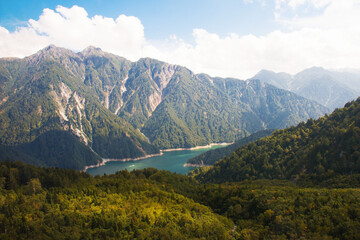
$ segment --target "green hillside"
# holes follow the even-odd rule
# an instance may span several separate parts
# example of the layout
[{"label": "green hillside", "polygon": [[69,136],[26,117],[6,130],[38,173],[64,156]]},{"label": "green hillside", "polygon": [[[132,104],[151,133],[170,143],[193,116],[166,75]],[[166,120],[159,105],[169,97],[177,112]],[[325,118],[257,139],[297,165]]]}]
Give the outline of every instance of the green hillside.
[{"label": "green hillside", "polygon": [[201,184],[192,178],[154,169],[146,169],[129,172],[123,171],[108,176],[96,177],[71,170],[48,168],[40,168],[16,162],[0,162],[0,239],[7,239],[216,239],[359,239],[360,235],[360,189],[302,188],[288,181],[270,180],[245,181],[238,183],[216,184]]},{"label": "green hillside", "polygon": [[306,123],[302,122],[298,126],[276,131],[270,136],[262,139],[238,149],[230,156],[218,162],[206,172],[204,172],[197,177],[205,181],[216,182],[235,181],[239,181],[247,179],[290,179],[296,181],[322,182],[333,179],[340,175],[345,175],[358,179],[360,172],[360,97],[357,100],[346,104],[344,108],[335,110],[331,115],[314,120],[310,119]]},{"label": "green hillside", "polygon": [[212,165],[216,162],[224,158],[225,157],[230,156],[234,151],[243,146],[264,137],[268,136],[272,134],[273,130],[264,130],[257,132],[247,137],[245,137],[226,147],[210,150],[206,152],[188,160],[187,162],[188,164],[199,165]]},{"label": "green hillside", "polygon": [[41,135],[32,142],[13,146],[6,146],[2,145],[0,148],[0,154],[3,159],[7,159],[20,160],[24,162],[39,165],[37,166],[66,168],[78,170],[83,170],[85,166],[99,164],[102,160],[100,157],[83,143],[79,141],[77,137],[69,132],[56,130],[52,131],[49,131]]},{"label": "green hillside", "polygon": [[[156,181],[157,177],[167,176],[156,170],[151,169],[129,173],[125,171],[106,177],[94,178],[87,174],[68,170],[38,168],[17,163],[1,162],[0,167],[0,239],[136,239],[230,239],[232,229],[234,225],[231,220],[216,214],[208,207],[200,204],[171,190],[172,186],[165,185],[165,182]],[[180,177],[173,177],[174,181]]]}]

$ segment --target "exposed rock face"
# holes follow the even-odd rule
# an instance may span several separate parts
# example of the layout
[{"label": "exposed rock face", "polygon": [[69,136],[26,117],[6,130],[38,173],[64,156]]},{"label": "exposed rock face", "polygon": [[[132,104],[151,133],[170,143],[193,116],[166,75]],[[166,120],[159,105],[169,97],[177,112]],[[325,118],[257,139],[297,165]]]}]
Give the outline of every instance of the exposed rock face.
[{"label": "exposed rock face", "polygon": [[151,111],[152,113],[156,108],[161,102],[162,98],[161,96],[163,95],[158,92],[155,92],[149,96],[149,103]]},{"label": "exposed rock face", "polygon": [[177,68],[177,66],[168,64],[164,64],[161,68],[161,70],[154,73],[153,76],[154,81],[158,84],[157,85],[161,91],[166,87],[174,74]]},{"label": "exposed rock face", "polygon": [[69,121],[68,117],[67,117],[65,112],[69,102],[72,92],[70,88],[65,84],[64,83],[60,83],[59,88],[60,92],[58,93],[54,90],[51,91],[50,94],[54,99],[57,104],[59,115],[63,121]]},{"label": "exposed rock face", "polygon": [[60,92],[58,94],[54,89],[50,93],[54,100],[57,104],[59,117],[61,118],[65,130],[71,129],[74,134],[81,138],[84,143],[88,144],[89,140],[91,141],[84,131],[83,126],[83,121],[89,122],[86,117],[85,109],[85,105],[86,99],[79,96],[76,91],[72,91],[67,85],[62,82],[59,87]]}]

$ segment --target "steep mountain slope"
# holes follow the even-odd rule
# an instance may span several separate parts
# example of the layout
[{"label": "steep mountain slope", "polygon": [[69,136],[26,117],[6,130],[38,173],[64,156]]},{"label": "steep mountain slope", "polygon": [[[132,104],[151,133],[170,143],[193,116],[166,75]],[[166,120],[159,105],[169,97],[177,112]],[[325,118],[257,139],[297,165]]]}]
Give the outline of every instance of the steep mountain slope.
[{"label": "steep mountain slope", "polygon": [[[79,54],[84,58],[85,70],[85,79],[84,83],[95,91],[103,106],[124,119],[145,134],[154,145],[160,148],[192,147],[198,145],[203,145],[213,142],[229,142],[266,128],[281,128],[298,123],[311,117],[315,118],[321,116],[327,109],[281,90],[277,91],[269,85],[263,85],[253,82],[249,84],[236,79],[215,79],[203,74],[197,75],[186,68],[147,58],[132,63],[120,57],[102,51],[93,47],[89,47]],[[236,90],[236,95],[222,87],[224,81]],[[246,92],[247,97],[243,97],[239,100],[239,94]],[[261,101],[254,101],[254,98],[262,98]],[[264,97],[268,94],[272,97]],[[253,103],[258,102],[257,107]]]},{"label": "steep mountain slope", "polygon": [[20,144],[15,146],[0,146],[0,156],[4,159],[20,160],[27,163],[35,164],[39,166],[50,167],[68,168],[71,169],[82,170],[85,166],[97,164],[102,161],[101,157],[83,143],[79,141],[78,137],[66,131],[53,130],[46,132],[35,139],[33,142]]},{"label": "steep mountain slope", "polygon": [[[131,125],[102,106],[97,96],[92,89],[86,86],[83,82],[87,72],[81,56],[65,49],[50,46],[25,59],[4,59],[0,60],[1,70],[2,88],[1,95],[2,101],[0,107],[0,140],[3,145],[14,145],[34,142],[38,137],[47,132],[55,130],[69,131],[78,136],[78,140],[89,146],[102,157],[109,158],[122,158],[142,156],[148,153],[158,152],[139,131],[134,129]],[[84,158],[81,162],[87,162]]]},{"label": "steep mountain slope", "polygon": [[211,142],[221,142],[232,141],[239,136],[242,136],[248,132],[252,132],[262,127],[262,123],[246,104],[234,104],[231,97],[213,85],[209,80],[201,78],[184,68],[181,68],[172,78],[164,92],[166,97],[162,101],[145,124],[142,130],[156,146],[161,148],[182,147],[189,147],[199,145],[205,145]]},{"label": "steep mountain slope", "polygon": [[262,81],[273,85],[277,87],[291,91],[306,98],[316,101],[332,110],[336,108],[341,107],[347,102],[356,99],[360,94],[358,90],[360,86],[360,75],[354,74],[347,72],[341,72],[331,71],[317,67],[313,67],[300,72],[293,76],[285,73],[275,73],[270,71],[262,70],[251,79],[258,79]]},{"label": "steep mountain slope", "polygon": [[199,178],[208,181],[222,182],[227,181],[237,181],[248,179],[266,178],[271,179],[275,178],[279,179],[292,179],[297,180],[303,176],[313,176],[322,181],[328,178],[332,178],[337,175],[350,175],[355,174],[359,175],[360,171],[360,97],[357,100],[346,104],[344,108],[336,110],[330,115],[321,118],[315,121],[311,119],[306,123],[301,123],[296,127],[276,131],[269,137],[263,138],[253,143],[238,149],[229,157],[218,162],[207,172],[200,174]]},{"label": "steep mountain slope", "polygon": [[260,120],[265,128],[274,129],[284,128],[305,120],[311,118],[316,118],[322,116],[328,109],[309,100],[288,91],[282,90],[257,80],[239,81],[235,79],[222,79],[218,78],[214,80],[214,84],[224,91],[233,98],[233,101],[238,104],[241,103],[246,103],[252,111]]},{"label": "steep mountain slope", "polygon": [[187,164],[196,165],[206,165],[204,166],[212,165],[218,161],[226,157],[231,155],[234,151],[241,147],[257,140],[263,137],[269,136],[274,131],[272,130],[261,130],[247,137],[245,137],[226,147],[222,148],[213,149],[206,152],[188,160],[187,159]]},{"label": "steep mountain slope", "polygon": [[235,79],[212,78],[204,74],[195,74],[186,68],[147,58],[132,62],[94,47],[89,47],[79,53],[54,46],[50,46],[24,59],[0,59],[0,126],[4,129],[0,134],[0,140],[3,145],[11,145],[31,142],[49,130],[61,130],[68,131],[78,136],[81,141],[92,148],[96,153],[105,158],[113,158],[136,157],[158,152],[157,148],[191,147],[216,142],[232,142],[257,131],[269,128],[281,128],[292,125],[309,118],[316,118],[324,114],[327,109],[316,103],[305,99],[294,94],[257,81],[243,81]]}]

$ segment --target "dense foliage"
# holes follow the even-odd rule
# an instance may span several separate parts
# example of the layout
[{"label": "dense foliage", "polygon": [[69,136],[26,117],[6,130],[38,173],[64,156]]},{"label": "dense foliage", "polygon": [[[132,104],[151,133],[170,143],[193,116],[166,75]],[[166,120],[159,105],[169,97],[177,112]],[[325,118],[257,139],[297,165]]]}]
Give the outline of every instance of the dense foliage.
[{"label": "dense foliage", "polygon": [[122,171],[112,175],[93,178],[87,174],[64,169],[40,168],[16,162],[0,162],[0,239],[7,239],[135,239],[313,239],[360,239],[360,190],[356,189],[301,188],[287,181],[270,180],[244,181],[240,183],[222,184],[199,184],[194,178],[154,169],[146,169],[129,172]]},{"label": "dense foliage", "polygon": [[95,152],[90,149],[83,143],[78,140],[78,138],[69,132],[61,131],[49,131],[41,135],[32,142],[30,143],[26,143],[14,146],[6,146],[2,145],[0,148],[0,155],[4,159],[20,159],[24,162],[39,165],[37,166],[53,167],[66,168],[78,170],[83,170],[84,166],[95,165],[101,162],[102,160]]},{"label": "dense foliage", "polygon": [[212,165],[216,162],[223,158],[231,155],[234,151],[243,146],[250,143],[255,141],[263,137],[269,136],[273,131],[274,130],[263,130],[258,132],[257,132],[247,137],[245,137],[226,147],[210,150],[206,152],[188,160],[187,162],[188,164],[201,165]]},{"label": "dense foliage", "polygon": [[230,239],[233,226],[232,221],[213,213],[210,208],[195,202],[190,199],[176,193],[168,186],[161,182],[152,181],[151,177],[157,175],[161,177],[161,173],[156,170],[147,170],[130,173],[124,171],[114,175],[97,178],[92,178],[88,174],[67,170],[37,168],[17,163],[5,162],[0,165],[0,239],[6,239],[135,239]]},{"label": "dense foliage", "polygon": [[271,179],[291,179],[295,181],[302,180],[306,181],[310,178],[314,181],[322,182],[326,179],[332,179],[339,175],[350,175],[357,179],[360,172],[360,97],[357,100],[346,104],[344,108],[335,110],[331,115],[314,120],[310,119],[305,123],[300,123],[298,126],[276,131],[269,137],[263,138],[253,143],[247,145],[237,150],[230,156],[218,162],[206,172],[201,173],[198,177],[206,181],[216,182],[235,181],[264,178]]}]

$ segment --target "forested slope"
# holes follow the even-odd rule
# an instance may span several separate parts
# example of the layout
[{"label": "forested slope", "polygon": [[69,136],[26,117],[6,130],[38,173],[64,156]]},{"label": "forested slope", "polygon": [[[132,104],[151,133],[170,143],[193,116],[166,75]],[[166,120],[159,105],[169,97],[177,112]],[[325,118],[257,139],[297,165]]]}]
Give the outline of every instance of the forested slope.
[{"label": "forested slope", "polygon": [[71,170],[35,167],[17,162],[0,162],[0,239],[185,239],[360,239],[360,190],[351,188],[342,189],[326,188],[302,188],[288,181],[270,180],[244,181],[239,183],[217,184],[201,184],[193,178],[154,169],[146,169],[129,172],[123,171],[108,176],[96,177]]},{"label": "forested slope", "polygon": [[243,146],[259,139],[260,138],[268,136],[274,131],[272,130],[263,130],[258,132],[257,132],[247,137],[245,137],[226,147],[210,150],[195,157],[188,160],[187,162],[188,164],[201,165],[212,165],[216,162],[224,158],[225,157],[230,156],[234,151]]},{"label": "forested slope", "polygon": [[322,181],[322,178],[331,178],[338,175],[348,175],[354,176],[360,174],[360,97],[357,100],[346,104],[344,108],[335,110],[331,115],[327,115],[316,120],[310,119],[306,123],[302,122],[298,126],[276,131],[270,136],[249,144],[235,151],[231,156],[220,161],[207,171],[199,175],[198,178],[204,181],[216,182],[235,181],[239,181],[247,179],[292,179],[295,181],[309,177],[315,177],[318,181]]}]

